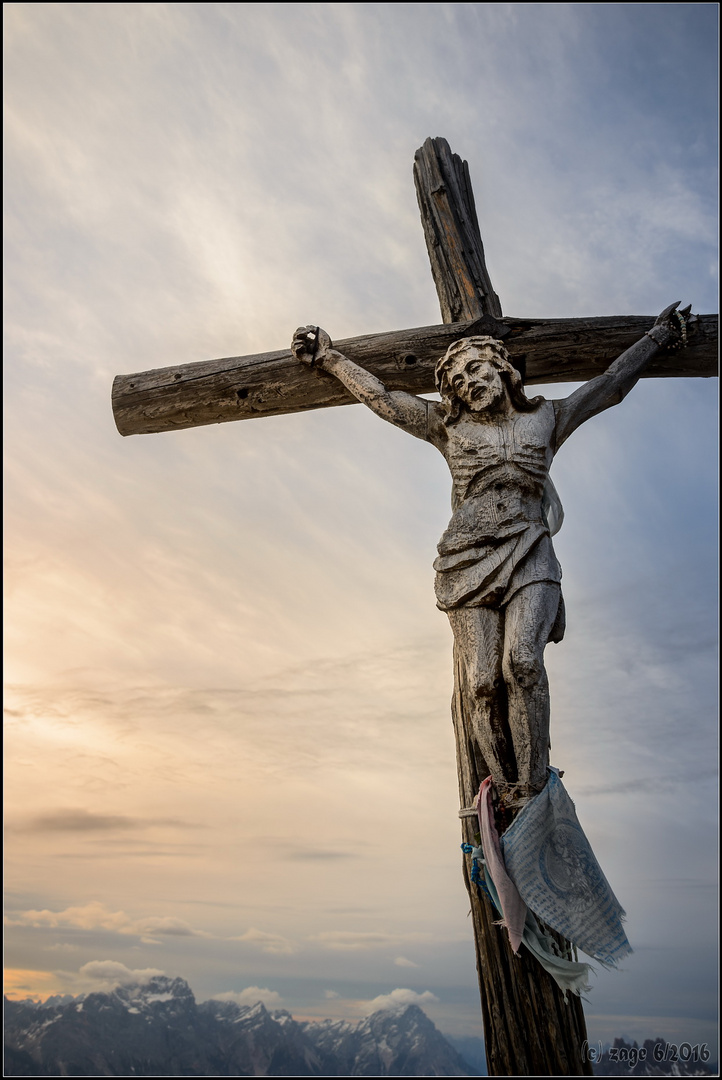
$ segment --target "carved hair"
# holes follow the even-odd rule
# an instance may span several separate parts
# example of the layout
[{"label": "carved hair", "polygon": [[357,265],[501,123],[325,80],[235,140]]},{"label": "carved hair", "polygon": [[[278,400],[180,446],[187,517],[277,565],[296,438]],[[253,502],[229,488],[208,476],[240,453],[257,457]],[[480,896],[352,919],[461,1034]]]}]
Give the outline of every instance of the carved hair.
[{"label": "carved hair", "polygon": [[518,411],[526,412],[535,410],[544,400],[540,395],[531,399],[527,398],[524,392],[521,374],[511,363],[507,351],[501,342],[489,336],[474,336],[454,341],[437,363],[435,370],[435,382],[442,399],[442,403],[446,411],[444,422],[447,426],[457,421],[466,405],[455,393],[449,375],[450,370],[454,367],[458,356],[471,346],[482,349],[489,354],[486,358],[498,370],[507,390],[510,400]]}]

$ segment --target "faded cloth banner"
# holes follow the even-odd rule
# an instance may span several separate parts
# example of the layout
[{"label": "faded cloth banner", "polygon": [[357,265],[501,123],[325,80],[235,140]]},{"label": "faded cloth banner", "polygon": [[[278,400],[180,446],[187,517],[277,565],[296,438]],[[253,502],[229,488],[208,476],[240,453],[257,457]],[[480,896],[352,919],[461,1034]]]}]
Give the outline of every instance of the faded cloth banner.
[{"label": "faded cloth banner", "polygon": [[614,965],[632,951],[622,925],[625,913],[608,884],[577,818],[574,806],[555,770],[550,770],[549,780],[544,790],[527,804],[500,840],[506,871],[529,909],[583,951],[604,965]]}]

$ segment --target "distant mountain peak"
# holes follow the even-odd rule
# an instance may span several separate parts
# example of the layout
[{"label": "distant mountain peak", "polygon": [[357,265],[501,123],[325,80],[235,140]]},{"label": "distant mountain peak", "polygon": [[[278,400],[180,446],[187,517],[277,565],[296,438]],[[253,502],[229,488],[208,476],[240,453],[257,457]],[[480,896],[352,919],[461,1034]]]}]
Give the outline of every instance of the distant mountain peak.
[{"label": "distant mountain peak", "polygon": [[354,1025],[344,1021],[297,1022],[287,1010],[268,1011],[263,1002],[247,1005],[213,998],[198,1005],[189,985],[183,979],[155,976],[147,981],[119,986],[110,992],[96,991],[81,998],[66,998],[48,1007],[36,1003],[8,1002],[6,1012],[6,1075],[140,1076],[145,1075],[375,1076],[406,1075],[466,1076],[475,1074],[417,1005],[404,1005],[372,1014]]}]

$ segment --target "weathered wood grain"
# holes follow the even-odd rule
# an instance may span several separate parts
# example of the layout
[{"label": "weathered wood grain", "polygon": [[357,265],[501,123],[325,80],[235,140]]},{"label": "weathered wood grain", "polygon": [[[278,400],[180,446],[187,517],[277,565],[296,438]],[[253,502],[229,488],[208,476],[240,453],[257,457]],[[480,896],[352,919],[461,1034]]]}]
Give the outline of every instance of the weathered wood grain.
[{"label": "weathered wood grain", "polygon": [[[286,350],[184,364],[115,377],[111,399],[117,428],[122,435],[152,433],[354,403],[354,398],[330,375],[308,370]],[[344,354],[379,377],[391,389],[422,393],[434,391],[434,364],[454,339],[485,332],[502,339],[515,363],[525,366],[526,383],[583,381],[602,373],[611,362],[654,324],[654,316],[615,316],[579,319],[546,319],[490,318],[369,335],[335,342]],[[644,377],[709,377],[717,374],[717,315],[704,315],[690,327],[688,348],[665,354],[652,364]]]},{"label": "weathered wood grain", "polygon": [[[581,1000],[572,994],[566,1003],[562,993],[551,977],[524,947],[517,956],[512,953],[506,930],[495,924],[500,919],[490,902],[470,880],[470,857],[462,856],[462,869],[471,907],[489,1076],[585,1076],[593,1074],[590,1062],[582,1060],[582,1045],[587,1037]],[[462,666],[457,657],[455,664],[452,715],[456,740],[460,803],[464,807],[471,806],[483,779],[489,774],[489,769],[480,752],[470,722],[471,714]],[[476,846],[478,825],[475,819],[465,818],[462,824],[463,841]]]},{"label": "weathered wood grain", "polygon": [[486,264],[467,162],[451,152],[448,142],[442,138],[429,138],[416,153],[414,164],[414,180],[430,263],[444,323],[452,323],[471,320],[486,314],[499,319],[502,313],[500,302],[492,287]]}]

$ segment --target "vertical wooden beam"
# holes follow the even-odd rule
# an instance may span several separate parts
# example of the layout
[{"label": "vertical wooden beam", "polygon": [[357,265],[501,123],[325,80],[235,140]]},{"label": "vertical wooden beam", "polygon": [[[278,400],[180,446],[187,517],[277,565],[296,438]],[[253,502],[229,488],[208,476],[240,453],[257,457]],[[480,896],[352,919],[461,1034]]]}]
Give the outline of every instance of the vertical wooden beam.
[{"label": "vertical wooden beam", "polygon": [[[593,1075],[591,1062],[582,1060],[582,1045],[588,1037],[580,998],[571,994],[567,1003],[557,984],[523,945],[517,957],[512,953],[506,930],[493,924],[500,918],[470,878],[468,857],[463,856],[463,872],[471,907],[489,1076],[564,1076]],[[489,325],[476,331],[503,336],[495,330],[495,321],[501,318],[501,307],[487,272],[467,163],[452,153],[445,139],[428,139],[415,156],[414,177],[427,246],[444,322],[480,319]],[[471,807],[481,782],[489,773],[472,733],[471,712],[462,667],[455,654],[452,714],[455,734],[461,807]],[[477,823],[468,817],[462,820],[463,842],[476,844]],[[510,760],[508,775],[516,775],[516,763]]]},{"label": "vertical wooden beam", "polygon": [[467,162],[452,152],[444,138],[429,138],[415,154],[414,175],[416,190],[432,272],[439,299],[443,322],[448,323],[474,320],[486,315],[498,319],[502,316],[501,304],[492,287],[487,269]]},{"label": "vertical wooden beam", "polygon": [[[506,930],[494,924],[501,918],[489,901],[470,880],[468,856],[463,856],[463,877],[469,896],[473,927],[488,1071],[490,1076],[593,1076],[592,1063],[582,1061],[582,1047],[587,1035],[581,999],[570,993],[567,1003],[556,983],[523,945],[517,957],[512,953]],[[481,781],[490,773],[472,735],[467,693],[460,664],[455,657],[454,690],[452,713],[456,742],[460,801],[465,808],[472,805]],[[465,817],[461,822],[464,843],[478,844],[478,822]],[[556,937],[563,948],[563,939]]]}]

